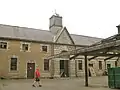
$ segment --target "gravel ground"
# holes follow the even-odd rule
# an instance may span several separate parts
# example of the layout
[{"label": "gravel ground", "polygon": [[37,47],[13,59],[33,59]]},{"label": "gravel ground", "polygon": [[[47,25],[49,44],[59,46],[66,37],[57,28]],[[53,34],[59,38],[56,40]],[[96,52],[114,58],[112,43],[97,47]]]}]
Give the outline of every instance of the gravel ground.
[{"label": "gravel ground", "polygon": [[53,79],[41,79],[42,87],[32,87],[33,80],[28,79],[12,80],[0,80],[0,90],[41,90],[39,89],[44,90],[114,90],[109,88],[108,89],[107,78],[106,76],[101,76],[99,77],[89,77],[89,87],[85,87],[84,84],[84,78],[69,78]]}]

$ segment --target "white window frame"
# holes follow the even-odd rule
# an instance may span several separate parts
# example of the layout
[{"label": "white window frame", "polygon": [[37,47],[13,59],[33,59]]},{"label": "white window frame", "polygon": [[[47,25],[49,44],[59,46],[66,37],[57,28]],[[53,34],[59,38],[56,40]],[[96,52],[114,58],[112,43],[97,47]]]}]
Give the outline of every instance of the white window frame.
[{"label": "white window frame", "polygon": [[[19,67],[18,64],[19,66],[19,61],[18,56],[14,55],[10,56],[9,57],[9,72],[18,72],[19,68]],[[17,70],[11,70],[11,58],[17,58]]]},{"label": "white window frame", "polygon": [[[31,49],[30,44],[31,43],[25,42],[21,42],[20,45],[21,43],[20,47],[20,51],[26,52],[30,52],[30,47]],[[23,46],[22,48],[23,44],[28,44],[28,50],[23,50]]]},{"label": "white window frame", "polygon": [[6,49],[0,48],[0,50],[8,50],[8,45],[8,41],[0,40],[0,42],[4,42],[7,43],[7,45]]},{"label": "white window frame", "polygon": [[47,52],[45,53],[49,53],[49,51],[50,45],[46,44],[40,44],[40,52],[46,52],[42,50],[42,46],[47,46]]}]

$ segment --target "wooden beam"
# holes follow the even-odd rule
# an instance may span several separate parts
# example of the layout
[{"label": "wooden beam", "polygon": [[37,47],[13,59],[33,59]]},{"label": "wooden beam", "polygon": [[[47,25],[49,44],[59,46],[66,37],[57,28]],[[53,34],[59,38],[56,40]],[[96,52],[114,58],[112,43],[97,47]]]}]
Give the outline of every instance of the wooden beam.
[{"label": "wooden beam", "polygon": [[96,58],[97,57],[99,56],[94,56],[88,59],[89,61]]},{"label": "wooden beam", "polygon": [[80,55],[81,54],[77,54],[75,56],[74,54],[71,58],[70,56],[70,60]]},{"label": "wooden beam", "polygon": [[85,55],[85,86],[88,87],[88,66],[87,59],[87,55]]},{"label": "wooden beam", "polygon": [[[119,57],[120,55],[120,54],[112,54],[100,53],[90,53],[86,54],[78,54],[74,55],[71,57],[69,58],[72,59],[80,55],[83,55],[84,57],[84,55],[97,57],[101,56],[102,57],[110,56]],[[94,58],[93,57],[93,59],[94,59]],[[89,59],[88,58],[88,60],[89,60]]]},{"label": "wooden beam", "polygon": [[108,43],[102,43],[94,46],[90,46],[85,48],[81,48],[76,50],[74,50],[64,53],[58,54],[54,56],[49,57],[51,58],[55,58],[68,55],[76,55],[74,56],[82,55],[88,53],[87,55],[89,55],[89,53],[93,52],[97,52],[95,51],[99,52],[105,50],[105,49],[114,50],[118,47],[120,47],[120,40],[115,40],[117,41],[106,42]]},{"label": "wooden beam", "polygon": [[109,59],[116,57],[114,56],[114,55],[107,58],[104,59],[104,61],[105,61]]}]

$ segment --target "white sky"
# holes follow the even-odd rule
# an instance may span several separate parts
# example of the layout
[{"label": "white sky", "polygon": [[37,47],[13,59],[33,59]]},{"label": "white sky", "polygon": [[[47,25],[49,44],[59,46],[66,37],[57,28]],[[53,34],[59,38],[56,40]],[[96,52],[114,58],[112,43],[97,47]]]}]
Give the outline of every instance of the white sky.
[{"label": "white sky", "polygon": [[61,15],[63,18],[63,22],[64,26],[66,26],[69,32],[73,34],[85,35],[89,36],[105,38],[115,34],[117,34],[117,29],[116,27],[119,23],[120,25],[120,0],[0,0],[0,24],[4,24],[18,26],[34,28],[48,30],[49,28],[49,19],[54,13],[55,8],[57,12],[57,13]]}]

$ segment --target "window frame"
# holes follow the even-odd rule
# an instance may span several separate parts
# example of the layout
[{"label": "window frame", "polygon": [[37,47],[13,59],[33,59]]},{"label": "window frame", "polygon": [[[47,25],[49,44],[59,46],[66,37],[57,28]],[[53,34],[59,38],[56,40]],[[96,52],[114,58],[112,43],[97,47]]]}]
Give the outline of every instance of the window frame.
[{"label": "window frame", "polygon": [[102,70],[103,69],[102,65],[102,61],[99,61],[99,70]]},{"label": "window frame", "polygon": [[83,70],[83,61],[82,60],[78,60],[78,70]]},{"label": "window frame", "polygon": [[[22,50],[24,51],[28,51],[29,45],[27,44],[22,44]],[[26,48],[27,48],[27,49],[26,50]]]},{"label": "window frame", "polygon": [[[10,72],[18,71],[18,57],[14,56],[10,57],[10,67],[9,68]],[[12,70],[11,68],[12,64],[11,66],[12,60],[11,62],[12,58],[16,58],[17,62],[16,63],[16,70]]]},{"label": "window frame", "polygon": [[[44,71],[49,71],[50,67],[49,68],[50,63],[49,59],[44,59],[44,69],[43,67]],[[45,61],[46,60],[48,61]]]},{"label": "window frame", "polygon": [[[1,50],[7,50],[8,48],[8,42],[6,41],[0,41],[0,43],[7,43],[6,44],[6,48],[2,48],[0,47]],[[0,45],[1,45],[2,44],[0,44]]]},{"label": "window frame", "polygon": [[[20,51],[29,52],[30,52],[30,43],[25,42],[21,42]],[[28,45],[28,50],[24,50],[23,48],[23,45]]]},{"label": "window frame", "polygon": [[[42,52],[48,52],[48,46],[46,45],[42,45]],[[46,47],[46,49],[45,51],[43,47]]]},{"label": "window frame", "polygon": [[[51,45],[47,44],[40,44],[40,52],[42,52],[49,53],[49,46]],[[43,51],[42,47],[44,46],[47,46],[47,51]]]}]

